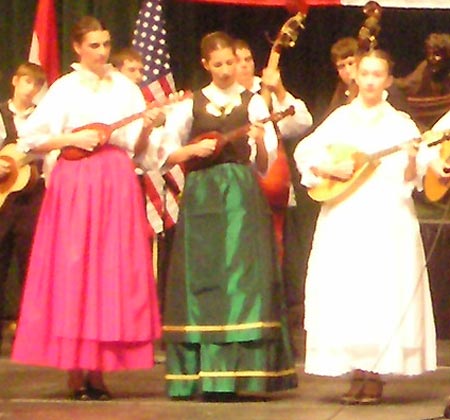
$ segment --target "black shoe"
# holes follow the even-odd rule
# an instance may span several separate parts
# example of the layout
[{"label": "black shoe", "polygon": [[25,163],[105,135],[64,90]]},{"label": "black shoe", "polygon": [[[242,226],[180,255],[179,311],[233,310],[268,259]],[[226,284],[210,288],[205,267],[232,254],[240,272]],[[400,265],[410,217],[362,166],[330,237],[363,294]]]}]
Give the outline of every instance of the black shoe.
[{"label": "black shoe", "polygon": [[88,381],[86,385],[86,390],[88,395],[91,400],[102,401],[108,401],[112,399],[112,397],[108,390],[104,389],[100,389],[93,387]]},{"label": "black shoe", "polygon": [[92,399],[91,398],[88,392],[87,388],[83,387],[76,390],[72,391],[71,399],[78,401],[89,401]]},{"label": "black shoe", "polygon": [[233,392],[207,392],[203,393],[203,401],[206,402],[234,402],[238,401],[238,396]]}]

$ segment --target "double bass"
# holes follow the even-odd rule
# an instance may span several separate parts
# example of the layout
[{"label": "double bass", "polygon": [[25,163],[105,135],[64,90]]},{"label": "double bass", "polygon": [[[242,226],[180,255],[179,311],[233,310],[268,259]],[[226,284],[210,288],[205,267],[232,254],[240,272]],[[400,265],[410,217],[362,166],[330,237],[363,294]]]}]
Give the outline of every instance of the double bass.
[{"label": "double bass", "polygon": [[[280,258],[283,253],[283,241],[282,241],[284,221],[284,212],[288,205],[291,182],[291,176],[288,161],[284,147],[276,126],[275,126],[278,137],[278,142],[277,157],[265,175],[258,178],[260,186],[271,207],[276,239],[278,245]],[[281,53],[284,48],[290,48],[294,46],[297,40],[299,30],[304,28],[303,22],[306,16],[300,12],[286,21],[280,30],[272,46],[266,68],[277,70]],[[263,85],[260,92],[270,110],[272,106],[271,92]]]},{"label": "double bass", "polygon": [[[280,138],[278,144],[277,157],[264,177],[259,178],[260,185],[271,207],[277,209],[283,209],[287,207],[291,178],[286,154]],[[281,52],[284,48],[290,48],[294,46],[298,37],[298,31],[305,28],[303,22],[306,16],[300,12],[286,21],[280,30],[272,46],[267,65],[267,68],[277,70]],[[262,86],[261,94],[269,107],[271,109],[271,93],[266,87]]]}]

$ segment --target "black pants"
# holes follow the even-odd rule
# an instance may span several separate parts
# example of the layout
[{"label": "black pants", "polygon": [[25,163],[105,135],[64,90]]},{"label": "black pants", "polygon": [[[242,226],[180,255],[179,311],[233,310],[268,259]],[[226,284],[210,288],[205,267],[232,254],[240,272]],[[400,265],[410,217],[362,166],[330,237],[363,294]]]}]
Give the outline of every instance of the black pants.
[{"label": "black pants", "polygon": [[[39,179],[32,187],[20,192],[11,194],[0,209],[0,319],[6,317],[16,319],[17,315],[17,310],[9,314],[5,314],[6,300],[6,295],[11,296],[15,296],[15,302],[19,301],[25,279],[36,225],[45,189],[44,183],[43,179]],[[5,286],[11,266],[14,260],[16,264],[18,281],[19,287],[15,290],[9,290],[6,294]]]}]

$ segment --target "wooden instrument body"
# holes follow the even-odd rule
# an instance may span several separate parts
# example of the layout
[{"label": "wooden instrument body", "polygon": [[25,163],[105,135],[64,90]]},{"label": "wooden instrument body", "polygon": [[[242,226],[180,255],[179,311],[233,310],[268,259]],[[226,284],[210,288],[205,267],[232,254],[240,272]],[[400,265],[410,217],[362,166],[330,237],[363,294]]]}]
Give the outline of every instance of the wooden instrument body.
[{"label": "wooden instrument body", "polygon": [[[193,157],[183,163],[184,169],[188,172],[206,168],[214,165],[218,157],[226,144],[239,139],[246,135],[253,123],[249,123],[227,133],[221,133],[217,131],[211,131],[202,134],[189,141],[189,144],[195,144],[206,139],[216,139],[217,141],[215,149],[213,153],[206,157]],[[264,124],[270,121],[276,122],[295,113],[295,108],[291,106],[282,111],[270,114],[268,117],[258,121],[259,123]]]},{"label": "wooden instrument body", "polygon": [[[285,209],[288,204],[291,181],[291,176],[287,156],[281,138],[278,138],[279,143],[276,158],[265,175],[258,177],[259,184],[271,207],[279,209]],[[297,41],[299,29],[304,29],[304,21],[306,17],[303,13],[299,12],[287,20],[280,30],[270,52],[266,67],[274,70],[278,69],[281,53],[284,48],[293,47]],[[270,110],[272,104],[272,99],[270,90],[263,84],[260,93],[264,99]]]},{"label": "wooden instrument body", "polygon": [[214,150],[212,154],[206,157],[194,157],[190,159],[184,163],[184,168],[186,172],[195,171],[201,169],[205,169],[209,167],[214,165],[227,142],[225,135],[217,131],[212,131],[203,133],[190,141],[189,144],[196,144],[206,139],[216,139],[216,145]]},{"label": "wooden instrument body", "polygon": [[0,180],[0,208],[4,203],[9,195],[9,194],[23,190],[37,179],[38,175],[36,168],[32,167],[28,162],[32,160],[29,156],[17,150],[17,143],[10,143],[0,150],[0,159],[10,163],[10,173],[5,177]]},{"label": "wooden instrument body", "polygon": [[147,110],[160,108],[162,110],[170,105],[188,98],[192,97],[192,91],[187,91],[185,92],[181,91],[169,97],[163,102],[153,102],[147,105],[146,110],[132,114],[111,124],[107,124],[98,122],[90,123],[72,130],[72,132],[79,132],[86,129],[92,130],[96,130],[99,134],[100,141],[96,148],[92,150],[88,150],[75,146],[67,146],[61,149],[61,157],[68,160],[78,160],[89,156],[96,151],[102,146],[108,142],[111,136],[114,131],[139,119],[144,117]]},{"label": "wooden instrument body", "polygon": [[[450,188],[450,178],[445,178],[439,177],[432,169],[428,169],[426,174],[424,178],[424,187],[425,197],[432,202],[436,202],[442,200],[447,194]],[[440,156],[443,162],[445,162],[450,165],[450,141],[445,141],[442,145],[440,152]]]},{"label": "wooden instrument body", "polygon": [[88,150],[75,146],[67,146],[61,149],[61,157],[67,160],[78,160],[89,156],[96,151],[107,142],[110,138],[112,134],[114,127],[111,125],[106,124],[96,122],[98,123],[93,123],[82,126],[75,129],[71,132],[79,132],[83,130],[95,130],[99,133],[100,141],[96,148],[92,150]]},{"label": "wooden instrument body", "polygon": [[350,195],[365,182],[369,179],[379,165],[379,161],[373,160],[370,156],[360,151],[352,145],[335,144],[328,146],[328,150],[333,157],[334,162],[349,160],[354,161],[354,171],[350,179],[344,180],[334,177],[324,178],[321,183],[309,189],[308,194],[312,199],[319,202],[336,203],[342,201]]},{"label": "wooden instrument body", "polygon": [[279,146],[277,153],[277,157],[270,167],[266,175],[258,178],[259,183],[268,201],[269,205],[273,208],[286,208],[288,201],[291,182],[291,177],[288,159],[283,147]]}]

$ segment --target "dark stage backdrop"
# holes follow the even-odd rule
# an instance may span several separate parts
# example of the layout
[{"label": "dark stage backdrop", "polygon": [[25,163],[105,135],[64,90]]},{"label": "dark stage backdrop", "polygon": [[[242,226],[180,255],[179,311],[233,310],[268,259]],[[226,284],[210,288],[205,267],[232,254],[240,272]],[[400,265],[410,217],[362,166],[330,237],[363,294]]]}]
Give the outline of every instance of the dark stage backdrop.
[{"label": "dark stage backdrop", "polygon": [[[258,69],[264,65],[270,49],[270,42],[289,15],[283,8],[212,5],[175,0],[167,0],[163,3],[166,20],[175,78],[178,88],[197,88],[206,81],[199,64],[198,44],[201,37],[207,32],[220,29],[248,41],[254,50]],[[300,35],[295,47],[284,51],[281,58],[281,67],[286,86],[304,99],[315,116],[322,111],[329,99],[336,79],[335,73],[329,61],[329,50],[332,43],[342,36],[356,35],[365,17],[359,7],[319,7],[311,8],[305,23],[307,27]],[[381,22],[380,46],[391,52],[397,62],[396,75],[405,75],[423,58],[423,41],[429,33],[450,31],[450,10],[385,9]],[[102,19],[111,30],[116,48],[130,44],[135,20],[141,4],[141,0],[55,0],[58,17],[62,70],[66,72],[72,59],[71,49],[68,40],[71,26],[78,17],[87,14],[92,14]],[[27,58],[37,0],[0,0],[0,70],[2,77],[0,84],[0,99],[6,98],[9,94],[9,82],[12,71],[19,63]]]}]

